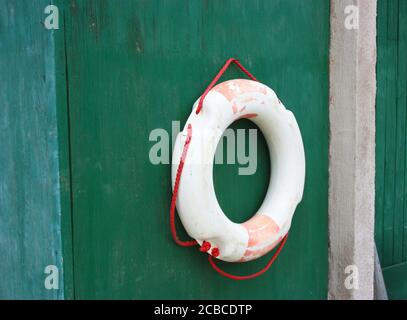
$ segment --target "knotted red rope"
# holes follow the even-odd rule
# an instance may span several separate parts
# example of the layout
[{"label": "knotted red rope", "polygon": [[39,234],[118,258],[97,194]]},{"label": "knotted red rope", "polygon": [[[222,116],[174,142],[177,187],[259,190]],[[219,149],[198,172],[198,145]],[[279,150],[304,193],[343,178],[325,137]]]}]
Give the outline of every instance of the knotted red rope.
[{"label": "knotted red rope", "polygon": [[174,185],[173,195],[172,196],[170,210],[170,223],[172,235],[175,242],[179,245],[185,247],[197,245],[196,240],[182,241],[178,238],[175,225],[175,213],[176,199],[177,199],[180,180],[186,157],[192,137],[192,127],[189,123],[187,130],[187,137],[183,149],[179,165],[178,165],[176,177]]},{"label": "knotted red rope", "polygon": [[[172,236],[175,242],[179,245],[185,247],[194,246],[198,244],[196,240],[183,241],[178,238],[175,225],[175,210],[179,187],[180,182],[183,169],[192,137],[192,127],[190,123],[187,128],[187,136],[183,148],[179,165],[178,166],[170,208],[170,224]],[[220,253],[218,248],[212,248],[211,252],[208,256],[209,263],[213,268],[216,271],[221,275],[234,280],[245,280],[254,278],[259,276],[266,272],[269,269],[276,259],[287,241],[288,235],[287,233],[280,243],[277,249],[265,267],[259,271],[250,275],[240,276],[230,274],[220,269],[213,260],[212,256],[217,257]],[[199,114],[202,109],[204,99],[209,92],[228,68],[233,61],[248,77],[257,82],[257,80],[236,58],[229,58],[203,93],[200,99],[196,110],[196,114]],[[203,252],[208,252],[211,248],[211,244],[207,241],[203,241],[200,251]]]}]

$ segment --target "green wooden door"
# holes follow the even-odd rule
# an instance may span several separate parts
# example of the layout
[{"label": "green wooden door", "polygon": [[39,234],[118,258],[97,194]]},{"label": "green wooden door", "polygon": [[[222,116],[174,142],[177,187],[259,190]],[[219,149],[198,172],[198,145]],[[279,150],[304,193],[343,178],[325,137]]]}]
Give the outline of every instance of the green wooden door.
[{"label": "green wooden door", "polygon": [[[328,134],[328,74],[329,0],[205,1],[172,0],[168,1],[69,1],[64,9],[69,103],[72,204],[73,258],[65,263],[73,269],[74,292],[68,292],[71,298],[129,298],[133,299],[176,298],[197,299],[201,298],[272,299],[290,298],[325,299],[327,295],[327,220]],[[148,154],[155,142],[149,141],[150,132],[159,127],[171,133],[172,121],[180,120],[183,127],[193,104],[228,57],[237,57],[262,82],[273,88],[287,107],[296,115],[304,140],[307,165],[307,173],[304,197],[296,212],[288,242],[278,260],[267,274],[251,281],[237,282],[221,277],[209,267],[206,256],[195,249],[175,246],[169,231],[170,165],[152,165]],[[257,170],[254,175],[240,176],[236,173],[240,165],[216,165],[214,174],[216,192],[221,205],[230,218],[240,222],[250,217],[259,206],[266,191],[270,171],[268,154],[264,139],[259,132]],[[258,261],[244,264],[220,264],[229,272],[244,274],[257,271],[268,261],[267,257]],[[256,128],[250,121],[234,123],[233,128]],[[244,76],[235,69],[231,68],[223,79]]]},{"label": "green wooden door", "polygon": [[407,156],[406,152],[407,134],[407,98],[406,94],[407,86],[407,0],[378,0],[378,51],[377,70],[376,141],[376,242],[383,270],[384,277],[390,298],[402,298],[407,299]]}]

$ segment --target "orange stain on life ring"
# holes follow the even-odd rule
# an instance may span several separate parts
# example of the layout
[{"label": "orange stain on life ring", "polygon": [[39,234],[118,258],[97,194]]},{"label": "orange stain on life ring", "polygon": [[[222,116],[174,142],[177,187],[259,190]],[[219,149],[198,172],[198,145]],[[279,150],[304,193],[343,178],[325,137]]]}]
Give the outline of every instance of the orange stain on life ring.
[{"label": "orange stain on life ring", "polygon": [[[253,92],[260,93],[266,95],[267,91],[265,87],[260,85],[256,82],[239,79],[237,80],[232,80],[224,82],[216,86],[211,90],[213,90],[221,94],[230,102],[238,95],[241,94]],[[238,107],[234,102],[232,105],[232,110],[234,114],[238,112]],[[242,118],[252,118],[258,115],[253,113],[254,114],[243,115]],[[249,102],[254,101],[254,98],[246,98],[243,102]],[[242,113],[245,107],[240,110]]]},{"label": "orange stain on life ring", "polygon": [[251,250],[250,248],[247,249],[243,257],[240,261],[243,261],[241,262],[252,260],[256,258],[260,257],[264,255],[273,249],[283,238],[281,235],[279,238],[269,245],[266,246],[260,249],[255,250]]},{"label": "orange stain on life ring", "polygon": [[241,119],[245,118],[248,119],[253,118],[257,116],[259,114],[255,113],[249,113],[244,115],[243,115],[240,117],[238,118]]},{"label": "orange stain on life ring", "polygon": [[229,101],[233,100],[238,94],[240,94],[252,92],[256,92],[261,93],[265,95],[268,94],[266,88],[253,81],[251,81],[240,79],[235,80],[230,80],[219,84],[212,89],[218,92],[225,96]]},{"label": "orange stain on life ring", "polygon": [[259,257],[263,255],[274,248],[281,240],[282,236],[279,237],[274,241],[271,240],[275,239],[280,230],[280,228],[277,224],[271,217],[264,215],[256,215],[242,225],[247,229],[249,237],[248,246],[241,261],[246,261],[250,257]]}]

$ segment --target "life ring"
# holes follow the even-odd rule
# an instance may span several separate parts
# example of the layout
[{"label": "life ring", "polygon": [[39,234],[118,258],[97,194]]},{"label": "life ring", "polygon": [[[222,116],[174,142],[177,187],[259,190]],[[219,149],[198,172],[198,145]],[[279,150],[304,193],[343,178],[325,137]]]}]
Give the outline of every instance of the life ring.
[{"label": "life ring", "polygon": [[[244,79],[235,79],[218,84],[207,93],[200,114],[196,114],[199,98],[194,104],[193,111],[189,117],[182,132],[178,134],[174,147],[172,161],[172,186],[174,187],[179,162],[184,160],[184,166],[176,203],[180,219],[188,234],[200,244],[209,244],[210,249],[208,253],[221,260],[232,262],[242,262],[257,259],[272,250],[285,236],[289,230],[294,212],[303,195],[305,175],[305,162],[304,149],[301,134],[294,115],[285,108],[272,89],[258,82]],[[249,220],[241,224],[232,222],[223,212],[217,200],[213,183],[213,160],[217,145],[227,127],[239,118],[248,118],[260,128],[268,144],[272,166],[272,172],[267,193],[264,200],[257,213]],[[185,140],[190,137],[188,154],[181,161]]]}]

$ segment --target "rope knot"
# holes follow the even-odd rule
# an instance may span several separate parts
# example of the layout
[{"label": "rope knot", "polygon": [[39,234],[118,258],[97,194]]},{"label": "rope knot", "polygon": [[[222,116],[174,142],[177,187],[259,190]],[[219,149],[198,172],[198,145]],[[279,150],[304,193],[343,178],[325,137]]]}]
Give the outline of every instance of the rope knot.
[{"label": "rope knot", "polygon": [[220,253],[219,249],[216,247],[212,249],[211,254],[213,257],[218,257]]},{"label": "rope knot", "polygon": [[209,242],[205,241],[204,240],[199,250],[202,252],[208,252],[210,250],[211,246],[211,244]]}]

